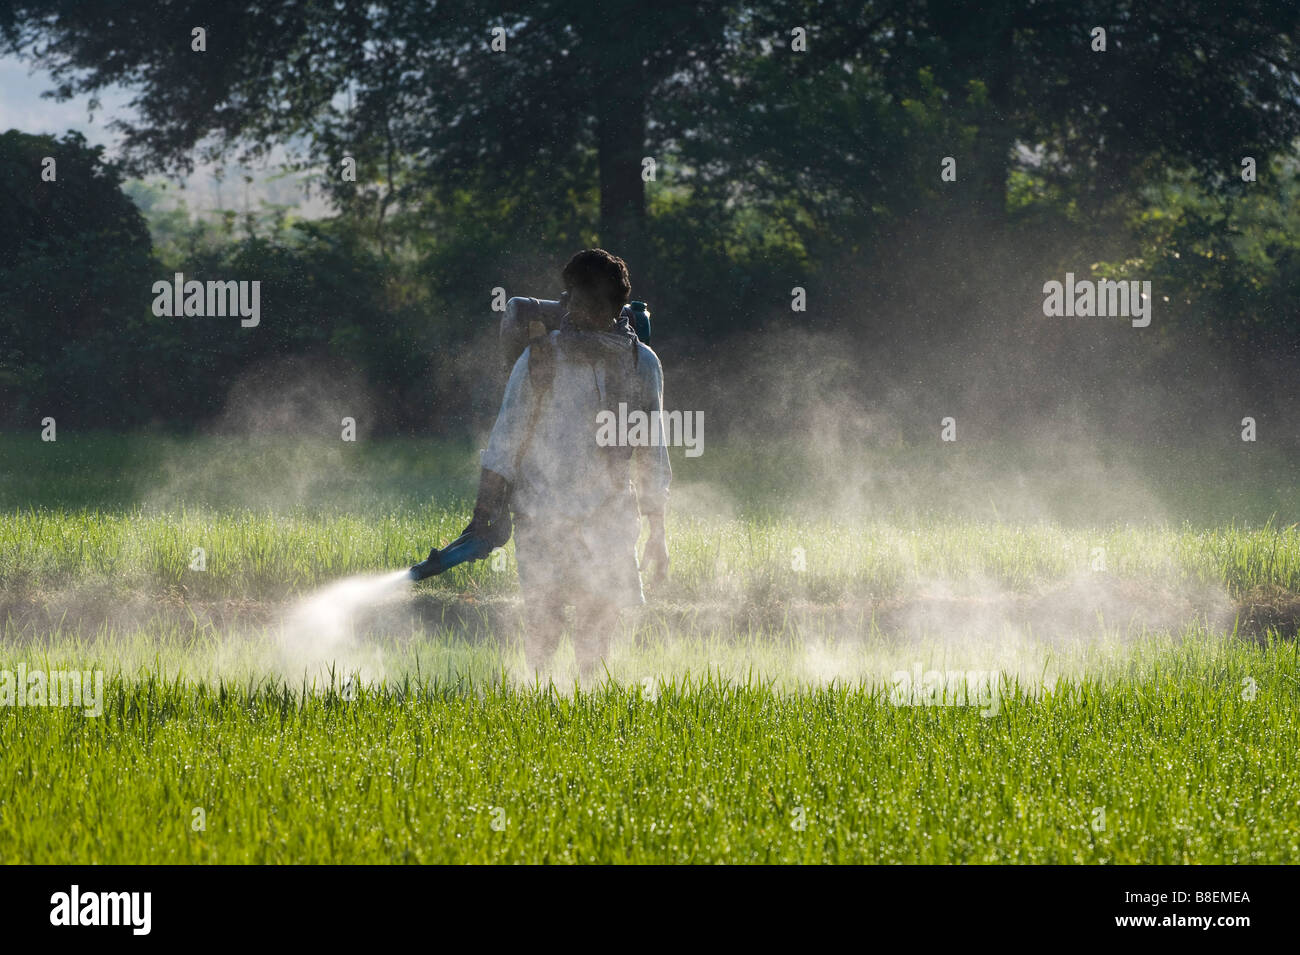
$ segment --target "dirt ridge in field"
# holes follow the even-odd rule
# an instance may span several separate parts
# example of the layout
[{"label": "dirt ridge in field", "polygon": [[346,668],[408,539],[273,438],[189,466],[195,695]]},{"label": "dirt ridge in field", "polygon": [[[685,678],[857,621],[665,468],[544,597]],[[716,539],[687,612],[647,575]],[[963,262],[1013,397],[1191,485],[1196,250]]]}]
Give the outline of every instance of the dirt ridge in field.
[{"label": "dirt ridge in field", "polygon": [[[632,617],[639,631],[806,636],[831,634],[848,639],[956,634],[989,637],[1010,629],[1026,637],[1051,642],[1101,630],[1130,636],[1162,631],[1177,633],[1192,625],[1262,640],[1270,631],[1293,640],[1300,629],[1300,596],[1278,586],[1260,586],[1235,601],[1222,592],[1098,574],[1045,583],[1029,593],[931,580],[900,596],[850,596],[827,603],[760,593],[688,602],[654,600]],[[214,636],[277,627],[292,603],[246,599],[192,600],[178,593],[122,595],[96,586],[56,590],[0,590],[0,620],[10,640],[34,639],[55,632],[85,640],[113,631],[184,632]],[[356,635],[448,632],[474,642],[519,632],[523,621],[517,594],[480,595],[433,590],[415,592],[360,611],[352,623]]]}]

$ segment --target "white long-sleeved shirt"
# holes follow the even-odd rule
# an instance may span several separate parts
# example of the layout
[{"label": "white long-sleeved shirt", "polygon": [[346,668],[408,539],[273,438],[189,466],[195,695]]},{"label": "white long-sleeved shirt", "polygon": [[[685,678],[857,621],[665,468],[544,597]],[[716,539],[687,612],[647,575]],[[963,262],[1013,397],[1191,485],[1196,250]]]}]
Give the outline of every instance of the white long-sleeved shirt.
[{"label": "white long-sleeved shirt", "polygon": [[502,405],[480,465],[504,476],[514,488],[513,505],[516,512],[538,521],[587,522],[608,508],[637,508],[646,515],[663,511],[672,474],[666,446],[602,447],[597,443],[598,414],[606,410],[618,416],[620,403],[626,403],[628,411],[663,412],[663,379],[661,363],[649,346],[631,340],[624,332],[590,332],[567,327],[550,333],[554,359],[552,384],[544,395],[532,438],[516,467],[516,461],[540,387],[535,386],[528,367],[532,349],[526,349],[514,365],[507,384]]}]

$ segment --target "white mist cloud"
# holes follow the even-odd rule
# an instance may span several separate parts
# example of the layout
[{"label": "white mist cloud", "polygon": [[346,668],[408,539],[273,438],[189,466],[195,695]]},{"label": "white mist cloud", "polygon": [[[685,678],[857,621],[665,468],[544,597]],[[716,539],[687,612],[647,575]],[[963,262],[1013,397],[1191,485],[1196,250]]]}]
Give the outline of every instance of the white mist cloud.
[{"label": "white mist cloud", "polygon": [[286,612],[280,632],[280,648],[287,671],[296,676],[328,680],[331,667],[339,683],[354,674],[366,685],[382,676],[382,664],[377,647],[363,653],[354,629],[358,614],[384,603],[407,598],[411,592],[408,572],[406,568],[389,573],[353,576],[330,584],[306,596]]}]

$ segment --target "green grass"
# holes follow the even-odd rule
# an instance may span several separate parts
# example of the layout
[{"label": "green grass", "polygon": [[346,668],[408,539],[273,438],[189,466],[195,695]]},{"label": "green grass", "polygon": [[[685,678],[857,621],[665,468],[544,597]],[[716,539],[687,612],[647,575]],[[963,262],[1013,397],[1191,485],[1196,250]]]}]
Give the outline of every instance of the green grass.
[{"label": "green grass", "polygon": [[[1082,679],[1035,699],[1007,698],[991,718],[972,707],[899,707],[870,687],[834,685],[792,693],[713,676],[650,685],[609,683],[589,693],[530,692],[507,684],[409,677],[346,699],[337,691],[309,694],[284,684],[190,682],[157,674],[111,682],[100,719],[61,709],[14,711],[0,722],[0,769],[11,782],[0,815],[0,856],[6,862],[1011,862],[1088,863],[1280,862],[1295,858],[1300,807],[1295,644],[1260,647],[1194,639],[1138,655],[1120,680]],[[206,830],[193,830],[195,807],[206,813]],[[1242,698],[1247,678],[1258,685],[1253,700]]]},{"label": "green grass", "polygon": [[[1300,588],[1295,478],[1280,459],[1235,466],[1237,491],[1221,490],[1222,465],[1105,453],[1100,473],[1128,475],[1127,493],[1108,503],[1098,480],[1070,500],[1067,476],[1008,450],[965,459],[960,474],[996,476],[999,461],[1020,474],[1012,489],[970,478],[964,492],[870,501],[842,482],[797,494],[778,464],[719,447],[698,470],[677,458],[678,491],[669,525],[674,573],[618,636],[606,680],[576,688],[563,660],[547,686],[523,677],[513,559],[458,568],[356,621],[351,639],[323,654],[287,653],[281,614],[289,602],[338,577],[400,568],[464,526],[474,479],[473,447],[394,441],[342,451],[323,444],[62,435],[57,447],[0,435],[0,669],[101,669],[107,678],[100,717],[68,706],[0,708],[0,862],[915,862],[1196,863],[1293,861],[1300,831],[1300,675],[1293,601]],[[997,671],[998,705],[902,706],[890,694],[895,672],[921,669]],[[851,473],[902,474],[955,486],[930,449],[866,451]],[[205,548],[206,570],[191,570],[192,548]],[[1141,473],[1157,475],[1142,494],[1131,483]]]}]

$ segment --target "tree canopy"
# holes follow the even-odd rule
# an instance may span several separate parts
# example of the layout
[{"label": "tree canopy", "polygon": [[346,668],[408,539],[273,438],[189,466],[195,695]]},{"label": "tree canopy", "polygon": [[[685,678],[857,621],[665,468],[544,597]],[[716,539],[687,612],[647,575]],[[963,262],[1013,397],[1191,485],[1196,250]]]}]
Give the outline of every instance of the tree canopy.
[{"label": "tree canopy", "polygon": [[[952,0],[757,0],[709,5],[579,0],[327,3],[293,0],[180,0],[166,4],[0,0],[0,44],[52,72],[56,96],[93,95],[113,85],[133,90],[133,115],[117,117],[124,175],[188,169],[198,158],[264,155],[282,146],[336,204],[337,219],[318,226],[228,236],[224,251],[206,245],[192,267],[283,262],[284,308],[309,326],[267,330],[256,344],[209,342],[232,366],[253,356],[364,344],[366,367],[397,392],[393,404],[419,416],[421,382],[437,376],[448,413],[463,413],[472,377],[461,359],[484,332],[488,292],[510,278],[534,294],[552,293],[559,258],[584,245],[605,244],[632,262],[634,292],[673,319],[657,328],[705,345],[788,317],[791,286],[812,288],[822,306],[806,319],[884,347],[907,346],[891,316],[906,315],[915,339],[978,333],[981,347],[999,348],[995,302],[1029,302],[1044,278],[1077,262],[1156,271],[1184,328],[1239,350],[1295,356],[1293,241],[1268,225],[1291,196],[1300,113],[1299,4],[1274,0],[995,0],[975,5]],[[382,304],[367,309],[306,291],[331,285],[312,270],[329,267]],[[402,341],[437,352],[432,371],[401,357]],[[1184,247],[1209,273],[1162,255],[1159,241]],[[36,256],[31,235],[15,227],[4,239]],[[312,326],[306,306],[317,301],[332,327]],[[139,221],[123,210],[120,228],[139,238]],[[1249,157],[1259,180],[1244,183],[1239,171]],[[103,296],[102,309],[125,309],[123,299]],[[1240,242],[1216,228],[1249,230]]]}]

